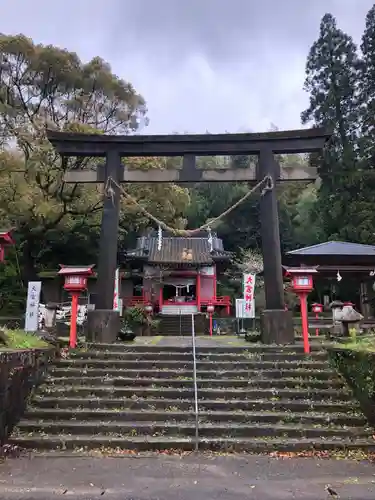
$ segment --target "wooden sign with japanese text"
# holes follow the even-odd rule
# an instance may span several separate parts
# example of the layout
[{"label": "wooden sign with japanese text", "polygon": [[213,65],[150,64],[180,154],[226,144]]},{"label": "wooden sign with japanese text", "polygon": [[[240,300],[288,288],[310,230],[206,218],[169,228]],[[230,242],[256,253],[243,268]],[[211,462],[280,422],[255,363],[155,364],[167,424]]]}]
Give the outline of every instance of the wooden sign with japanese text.
[{"label": "wooden sign with japanese text", "polygon": [[25,320],[25,331],[34,332],[38,330],[39,308],[41,289],[41,281],[35,282],[28,282],[28,288],[26,309]]}]

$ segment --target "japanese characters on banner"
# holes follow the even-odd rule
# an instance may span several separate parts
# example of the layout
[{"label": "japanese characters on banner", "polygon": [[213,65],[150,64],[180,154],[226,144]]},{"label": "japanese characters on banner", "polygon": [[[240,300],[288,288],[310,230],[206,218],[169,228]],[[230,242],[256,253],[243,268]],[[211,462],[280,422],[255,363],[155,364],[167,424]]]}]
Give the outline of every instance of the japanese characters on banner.
[{"label": "japanese characters on banner", "polygon": [[119,293],[120,283],[120,275],[119,268],[117,268],[116,271],[115,276],[114,291],[113,310],[121,312],[120,311]]},{"label": "japanese characters on banner", "polygon": [[39,308],[41,289],[41,282],[34,281],[28,283],[28,288],[26,309],[25,322],[25,331],[33,332],[38,330],[39,314]]},{"label": "japanese characters on banner", "polygon": [[255,301],[254,296],[256,275],[248,273],[249,274],[244,274],[243,279],[243,297],[245,301],[245,311],[246,317],[253,318],[255,317]]}]

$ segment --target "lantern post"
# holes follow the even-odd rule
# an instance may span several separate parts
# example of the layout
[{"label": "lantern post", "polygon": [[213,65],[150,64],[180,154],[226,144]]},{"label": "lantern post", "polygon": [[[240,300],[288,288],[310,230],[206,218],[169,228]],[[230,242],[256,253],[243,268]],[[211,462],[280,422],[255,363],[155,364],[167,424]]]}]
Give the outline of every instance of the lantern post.
[{"label": "lantern post", "polygon": [[207,311],[209,315],[209,328],[210,336],[214,335],[213,334],[213,313],[215,309],[213,305],[212,304],[208,304],[207,307]]},{"label": "lantern post", "polygon": [[77,344],[77,323],[78,301],[78,297],[83,291],[87,289],[87,278],[93,274],[93,269],[94,265],[86,266],[68,266],[60,265],[61,268],[57,275],[64,276],[65,280],[64,285],[64,289],[70,293],[72,298],[71,307],[70,336],[69,344],[70,348],[75,348]]},{"label": "lantern post", "polygon": [[307,296],[313,289],[313,275],[318,272],[316,267],[306,268],[302,267],[300,268],[286,268],[286,275],[292,277],[292,290],[300,297],[300,304],[302,324],[302,330],[304,347],[304,351],[307,355],[310,351],[310,348],[308,334],[308,326],[307,303]]},{"label": "lantern post", "polygon": [[0,262],[3,262],[5,258],[5,247],[11,246],[15,245],[15,242],[11,234],[11,230],[0,230]]},{"label": "lantern post", "polygon": [[149,320],[151,316],[153,313],[153,306],[150,304],[146,304],[144,308],[145,311],[148,317],[147,326],[147,335],[150,336],[151,334],[150,322]]},{"label": "lantern post", "polygon": [[[319,313],[322,313],[323,311],[323,305],[319,303],[315,303],[313,304],[312,305],[312,310],[315,314],[316,321],[317,320],[319,319]],[[319,329],[317,326],[316,331],[316,336],[320,335],[319,334]]]}]

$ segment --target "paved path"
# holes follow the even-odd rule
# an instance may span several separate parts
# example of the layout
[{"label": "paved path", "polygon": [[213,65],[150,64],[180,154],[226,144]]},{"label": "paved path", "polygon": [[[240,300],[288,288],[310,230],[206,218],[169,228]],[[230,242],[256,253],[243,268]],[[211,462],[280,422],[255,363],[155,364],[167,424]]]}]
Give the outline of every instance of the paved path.
[{"label": "paved path", "polygon": [[10,459],[0,465],[0,499],[5,500],[39,500],[59,498],[73,499],[156,500],[287,500],[295,499],[310,500],[326,500],[325,484],[330,484],[339,494],[341,500],[375,500],[375,464],[343,460],[296,459],[279,459],[262,456],[220,456],[210,457],[189,455],[184,457],[159,455],[150,457],[118,457],[110,458],[50,457],[36,456],[29,458]]},{"label": "paved path", "polygon": [[[247,348],[255,344],[247,342],[244,338],[232,335],[223,335],[221,336],[196,336],[196,344],[197,348],[202,347],[242,347]],[[192,340],[190,336],[166,336],[158,335],[160,336],[142,337],[136,337],[135,341],[129,344],[129,346],[136,345],[146,345],[178,347],[186,347],[191,348]],[[323,338],[317,339],[314,338],[309,340],[312,345],[320,344],[325,341]],[[299,347],[303,346],[303,341],[297,340],[294,345]],[[325,344],[329,344],[326,340]]]}]

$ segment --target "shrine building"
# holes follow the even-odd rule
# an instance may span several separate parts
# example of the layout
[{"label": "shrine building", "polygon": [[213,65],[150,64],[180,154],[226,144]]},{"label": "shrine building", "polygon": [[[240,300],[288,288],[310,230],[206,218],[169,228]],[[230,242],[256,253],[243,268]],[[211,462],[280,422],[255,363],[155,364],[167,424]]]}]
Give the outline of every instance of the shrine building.
[{"label": "shrine building", "polygon": [[154,313],[165,315],[185,315],[195,313],[205,312],[208,305],[213,305],[217,313],[230,315],[230,296],[217,296],[217,285],[218,277],[230,263],[230,254],[224,250],[222,240],[218,238],[216,234],[205,232],[193,237],[179,237],[166,234],[161,238],[155,233],[137,239],[136,247],[120,254],[120,266],[122,270],[121,289],[121,296],[124,306],[145,305],[152,305]]}]

